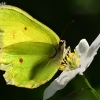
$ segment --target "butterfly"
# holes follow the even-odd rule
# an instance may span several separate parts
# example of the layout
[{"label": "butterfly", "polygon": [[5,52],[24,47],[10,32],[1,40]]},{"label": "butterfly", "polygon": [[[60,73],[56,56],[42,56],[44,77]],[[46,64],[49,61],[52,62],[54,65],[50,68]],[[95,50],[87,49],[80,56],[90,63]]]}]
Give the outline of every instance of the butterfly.
[{"label": "butterfly", "polygon": [[51,79],[57,71],[58,70],[62,60],[64,57],[66,53],[66,47],[65,49],[66,44],[64,40],[60,40],[60,39],[57,34],[45,25],[40,22],[34,18],[32,17],[27,13],[19,8],[13,6],[7,5],[1,5],[0,8],[0,70],[4,70],[5,72],[5,74],[3,75],[7,83],[7,84],[14,85],[20,87],[31,88],[35,88],[45,83]]}]

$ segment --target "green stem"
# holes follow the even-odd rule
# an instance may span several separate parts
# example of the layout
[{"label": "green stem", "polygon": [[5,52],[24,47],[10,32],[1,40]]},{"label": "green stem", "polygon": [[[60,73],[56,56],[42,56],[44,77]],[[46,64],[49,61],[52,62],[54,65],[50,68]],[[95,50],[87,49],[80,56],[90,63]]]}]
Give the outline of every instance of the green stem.
[{"label": "green stem", "polygon": [[83,78],[88,87],[91,91],[93,95],[94,95],[97,100],[100,100],[100,97],[94,88],[92,88],[92,87],[84,75],[81,75]]}]

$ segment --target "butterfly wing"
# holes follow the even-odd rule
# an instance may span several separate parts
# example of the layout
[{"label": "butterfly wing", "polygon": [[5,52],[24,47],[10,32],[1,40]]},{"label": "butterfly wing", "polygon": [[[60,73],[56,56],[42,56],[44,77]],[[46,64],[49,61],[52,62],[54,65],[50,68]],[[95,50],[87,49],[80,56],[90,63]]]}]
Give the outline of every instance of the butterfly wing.
[{"label": "butterfly wing", "polygon": [[29,41],[38,42],[42,42],[49,43],[55,46],[58,45],[59,41],[59,37],[49,28],[35,19],[33,18],[28,14],[20,9],[16,7],[4,5],[5,6],[0,6],[0,29],[3,33],[4,30],[3,36],[4,40],[3,42],[3,46],[7,46],[15,43]]},{"label": "butterfly wing", "polygon": [[46,26],[39,22],[35,19],[33,18],[25,12],[18,8],[11,6],[3,5],[5,6],[0,6],[0,43],[1,47],[0,54],[0,62],[1,64],[0,69],[6,71],[4,75],[4,77],[6,81],[8,84],[15,85],[20,87],[35,88],[46,82],[51,79],[57,70],[58,70],[60,63],[61,62],[63,53],[60,47],[59,46],[59,37],[50,29]]}]

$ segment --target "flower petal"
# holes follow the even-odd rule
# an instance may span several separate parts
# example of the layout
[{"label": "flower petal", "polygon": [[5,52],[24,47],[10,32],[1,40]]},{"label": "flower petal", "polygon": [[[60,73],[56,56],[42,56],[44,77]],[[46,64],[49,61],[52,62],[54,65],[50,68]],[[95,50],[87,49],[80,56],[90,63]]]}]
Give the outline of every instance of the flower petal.
[{"label": "flower petal", "polygon": [[99,50],[100,44],[100,33],[98,36],[93,42],[89,48],[85,56],[83,54],[84,60],[82,57],[81,60],[81,68],[82,68],[79,73],[81,75],[82,75],[84,71],[88,68],[92,61],[94,57],[97,53],[98,48]]},{"label": "flower petal", "polygon": [[79,70],[80,69],[75,69],[77,70],[68,71],[70,72],[63,71],[58,78],[57,78],[45,89],[44,94],[43,100],[45,100],[49,98],[55,94],[56,92],[57,91],[64,88],[69,81],[70,81],[78,74]]},{"label": "flower petal", "polygon": [[76,51],[79,55],[81,60],[80,64],[81,66],[79,73],[81,75],[83,75],[84,70],[85,72],[86,67],[81,65],[84,65],[85,61],[84,63],[86,55],[89,49],[89,45],[87,41],[85,40],[87,39],[82,39],[76,47]]},{"label": "flower petal", "polygon": [[55,79],[45,90],[43,96],[43,100],[47,100],[49,98],[53,95],[54,95],[57,90],[59,90],[60,85]]},{"label": "flower petal", "polygon": [[83,66],[86,66],[86,68],[90,65],[94,57],[97,53],[98,48],[99,50],[100,44],[100,33],[97,38],[94,40],[89,49],[87,53],[86,52],[86,57],[85,58],[87,63],[85,63],[87,64]]},{"label": "flower petal", "polygon": [[76,49],[77,53],[81,56],[80,57],[84,56],[87,52],[89,48],[89,45],[87,41],[85,40],[87,39],[82,39],[76,47]]}]

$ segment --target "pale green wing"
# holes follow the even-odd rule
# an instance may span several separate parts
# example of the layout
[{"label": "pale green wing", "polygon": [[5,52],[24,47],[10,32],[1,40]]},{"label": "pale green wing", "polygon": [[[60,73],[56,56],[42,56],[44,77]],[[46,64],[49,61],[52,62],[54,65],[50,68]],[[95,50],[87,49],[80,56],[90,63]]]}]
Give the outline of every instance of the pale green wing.
[{"label": "pale green wing", "polygon": [[10,84],[15,85],[20,87],[35,88],[51,79],[58,69],[62,60],[64,47],[59,46],[59,37],[50,29],[33,18],[25,12],[21,10],[18,8],[10,6],[0,6],[0,44],[1,48],[0,53],[0,62],[1,64],[0,69],[6,71],[4,75],[4,77],[7,83]]},{"label": "pale green wing", "polygon": [[58,46],[59,41],[59,37],[49,28],[35,19],[33,18],[28,14],[20,9],[16,7],[4,5],[5,6],[0,6],[0,30],[5,33],[3,33],[3,46],[8,46],[8,45],[20,42],[30,41],[37,42],[42,42],[49,43],[55,46]]},{"label": "pale green wing", "polygon": [[[5,70],[6,72],[4,76],[7,83],[10,84],[15,85],[20,87],[35,88],[51,79],[55,73],[58,69],[60,64],[60,60],[57,56],[53,57],[55,53],[55,49],[51,44],[43,43],[22,42],[21,44],[17,43],[8,47],[3,48],[3,53],[0,55],[2,60],[1,61],[5,64],[3,65],[2,65],[0,69]],[[30,51],[30,47],[31,45],[31,49]],[[61,56],[60,54],[59,56]],[[9,65],[10,64],[12,65]]]}]

